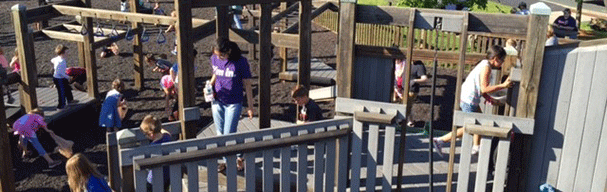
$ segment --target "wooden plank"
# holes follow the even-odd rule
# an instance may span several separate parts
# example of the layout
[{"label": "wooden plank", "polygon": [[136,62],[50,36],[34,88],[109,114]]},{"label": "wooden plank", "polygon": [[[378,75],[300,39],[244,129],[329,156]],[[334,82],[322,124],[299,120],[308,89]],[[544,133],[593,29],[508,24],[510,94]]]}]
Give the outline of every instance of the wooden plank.
[{"label": "wooden plank", "polygon": [[[46,21],[48,25],[48,20],[49,20],[56,17],[62,16],[60,13],[53,9],[52,5],[46,5],[46,3],[43,3],[45,4],[31,9],[28,9],[26,13],[28,23],[33,23],[41,21],[44,23]],[[81,7],[85,6],[82,2],[81,0],[69,0],[71,1],[67,1],[56,3],[53,4],[71,6],[77,7]]]},{"label": "wooden plank", "polygon": [[337,190],[335,190],[339,192],[342,191],[346,191],[347,184],[348,178],[342,176],[348,174],[348,163],[342,163],[347,161],[349,154],[349,145],[348,147],[349,140],[347,136],[339,138],[338,142],[339,142],[337,147],[339,155],[337,161],[342,162],[338,164],[337,168],[337,172],[336,174],[338,175],[337,180]]},{"label": "wooden plank", "polygon": [[[170,190],[173,191],[182,191],[182,172],[181,165],[177,164],[175,165],[171,165],[169,166],[170,184]],[[176,154],[180,152],[178,151],[174,151],[169,154]]]},{"label": "wooden plank", "polygon": [[396,114],[384,114],[374,113],[368,112],[356,111],[354,112],[355,120],[359,121],[364,122],[379,124],[393,124],[396,116]]},{"label": "wooden plank", "polygon": [[[137,90],[142,90],[144,87],[144,65],[143,46],[141,41],[141,37],[142,37],[141,33],[134,33],[132,41],[133,48],[133,72],[134,88]],[[129,0],[129,5],[131,13],[136,14],[139,9],[139,4],[137,0]],[[133,29],[141,29],[142,24],[138,22],[132,22],[130,27]]]},{"label": "wooden plank", "polygon": [[[5,110],[4,99],[0,104],[0,123],[0,140],[0,154],[2,154],[2,157],[0,157],[0,191],[5,192],[15,192],[15,186],[14,184],[15,180],[13,170],[13,165],[12,161],[10,141],[8,135],[9,132],[5,131],[8,130],[7,122],[6,114]],[[4,97],[4,91],[0,92],[0,96]],[[7,86],[3,88],[8,88]]]},{"label": "wooden plank", "polygon": [[512,131],[516,133],[520,133],[532,135],[533,133],[533,129],[535,120],[530,118],[522,118],[502,116],[488,114],[474,113],[467,113],[460,111],[455,111],[453,118],[454,120],[452,124],[458,126],[462,126],[466,125],[466,120],[476,120],[482,124],[485,122],[495,122],[494,126],[501,127],[512,127]]},{"label": "wooden plank", "polygon": [[[95,51],[92,45],[95,41],[93,31],[93,23],[92,18],[88,17],[82,19],[83,24],[86,25],[88,33],[83,38],[84,50],[82,55],[84,56],[85,65],[87,80],[87,92],[90,97],[97,98],[99,97],[98,85],[97,80],[97,68]],[[85,6],[90,8],[92,5],[90,0],[83,0]]]},{"label": "wooden plank", "polygon": [[190,191],[197,191],[199,190],[198,175],[198,167],[196,162],[192,162],[194,163],[186,163],[185,165],[187,170],[188,178],[188,183],[187,190]]},{"label": "wooden plank", "polygon": [[[360,88],[357,87],[356,93],[353,97],[359,99],[368,100],[379,101],[377,97],[377,92],[376,94],[377,89],[373,89],[375,86],[372,85],[378,85],[377,79],[374,74],[382,74],[377,69],[379,66],[379,59],[375,58],[367,57],[366,59],[369,63],[364,71],[359,70],[356,72],[361,72],[364,78],[361,85],[359,85]],[[361,60],[355,63],[358,68],[364,59],[359,59]]]},{"label": "wooden plank", "polygon": [[[396,58],[405,57],[408,51],[407,48],[383,47],[360,45],[356,45],[355,51],[357,55],[362,56],[366,56],[386,58]],[[438,51],[437,55],[437,59],[446,62],[454,62],[452,63],[459,62],[461,53],[456,52],[452,51]],[[415,60],[433,60],[435,51],[431,50],[426,50],[414,49],[411,57]],[[465,53],[466,57],[464,59],[464,64],[469,65],[473,65],[477,63],[486,57],[486,54],[474,53]]]},{"label": "wooden plank", "polygon": [[[336,163],[336,158],[338,151],[337,149],[336,151],[336,145],[338,141],[337,139],[333,140],[330,140],[326,142],[326,149],[325,174],[325,178],[324,191],[327,192],[333,192],[335,189],[335,181],[336,181],[335,177],[338,172],[337,170]],[[329,126],[331,127],[327,127],[327,131],[330,131],[337,130],[337,126]]]},{"label": "wooden plank", "polygon": [[[255,187],[256,183],[256,176],[255,172],[256,166],[252,166],[250,165],[255,165],[255,154],[257,153],[245,153],[244,155],[245,165],[249,165],[250,166],[245,166],[245,191],[250,192],[256,191]],[[246,143],[250,143],[255,141],[255,139],[253,138],[246,138],[244,142]]]},{"label": "wooden plank", "polygon": [[259,87],[258,91],[259,97],[259,128],[265,128],[270,127],[271,103],[271,74],[272,59],[273,51],[271,45],[271,33],[272,29],[271,22],[271,14],[272,8],[270,4],[261,4],[261,12],[262,12],[260,24],[260,34],[259,38],[260,44],[260,51],[259,82]]},{"label": "wooden plank", "polygon": [[121,21],[140,22],[152,24],[169,25],[175,24],[177,21],[177,19],[173,17],[149,14],[145,14],[133,13],[117,11],[98,9],[78,7],[55,4],[51,6],[57,11],[63,15],[74,16],[78,16],[91,18]]},{"label": "wooden plank", "polygon": [[360,191],[361,177],[361,159],[363,135],[363,123],[359,121],[354,121],[353,126],[353,132],[351,146],[351,150],[352,152],[350,170],[351,168],[350,189],[352,191]]},{"label": "wooden plank", "polygon": [[[262,155],[263,153],[263,171],[262,169],[263,175],[263,191],[266,192],[272,192],[274,188],[273,171],[273,155],[274,151],[272,150],[263,150]],[[268,141],[273,139],[272,135],[268,135],[263,137],[263,141]],[[263,10],[263,6],[262,4],[262,8]]]},{"label": "wooden plank", "polygon": [[383,110],[387,114],[396,114],[396,119],[404,119],[405,115],[406,107],[399,104],[394,104],[382,102],[353,99],[348,98],[338,97],[335,102],[335,111],[341,113],[352,114],[356,111],[360,111],[364,108],[368,111],[378,111]]},{"label": "wooden plank", "polygon": [[[135,179],[134,187],[135,185],[134,191],[139,192],[146,192],[147,190],[147,179],[148,171],[146,170],[134,170],[133,174]],[[143,156],[139,156],[137,157],[132,158],[135,159],[142,159],[145,157]],[[129,178],[123,178],[123,181],[127,180]],[[123,190],[128,190],[124,188],[123,188]]]},{"label": "wooden plank", "polygon": [[591,51],[590,48],[579,48],[578,53],[577,64],[575,72],[575,78],[573,82],[572,95],[572,100],[570,103],[569,114],[581,114],[577,115],[569,116],[567,120],[567,129],[564,135],[564,140],[562,148],[562,153],[567,155],[562,156],[561,163],[559,170],[558,182],[556,187],[564,191],[572,191],[574,186],[576,169],[580,154],[579,154],[582,136],[586,127],[580,127],[580,123],[585,122],[585,115],[580,115],[586,113],[589,102],[589,97],[591,85],[592,76],[593,65],[595,62],[596,52]]},{"label": "wooden plank", "polygon": [[471,153],[472,143],[472,135],[468,134],[464,134],[462,140],[460,158],[458,175],[457,186],[457,191],[469,191],[469,181],[471,156],[470,151]]},{"label": "wooden plank", "polygon": [[[598,146],[602,129],[603,122],[603,118],[607,104],[607,84],[602,82],[607,82],[607,65],[602,64],[607,60],[607,51],[605,51],[605,45],[600,47],[593,47],[591,52],[595,52],[596,56],[593,68],[594,68],[591,83],[588,107],[585,113],[586,115],[583,126],[583,132],[581,139],[580,152],[580,157],[577,163],[577,167],[575,178],[574,191],[581,191],[590,189],[592,186],[592,180],[595,167],[597,162]],[[581,132],[582,129],[578,128]],[[583,112],[579,114],[584,114]]]},{"label": "wooden plank", "polygon": [[[325,169],[324,168],[325,163],[324,159],[326,142],[324,141],[318,141],[314,143],[314,165],[313,172],[314,178],[313,183],[314,189],[322,190],[324,187],[324,181],[323,183]],[[325,128],[317,128],[315,131],[316,134],[320,133],[325,132]]]},{"label": "wooden plank", "polygon": [[[309,10],[311,11],[310,16],[310,20],[312,20],[318,16],[322,13],[331,8],[331,6],[334,6],[333,3],[329,2],[327,2],[313,10],[312,11],[312,6],[310,3],[310,8]],[[287,29],[282,30],[281,33],[291,33],[296,32],[296,30],[299,26],[300,22],[295,22],[285,28]],[[304,11],[300,11],[304,9],[300,9],[299,13],[301,13]]]},{"label": "wooden plank", "polygon": [[367,156],[366,166],[367,170],[366,183],[366,191],[375,191],[376,181],[377,170],[378,164],[378,151],[379,129],[379,124],[369,123],[368,149]]},{"label": "wooden plank", "polygon": [[480,150],[479,150],[477,167],[476,176],[475,187],[475,191],[486,191],[488,172],[491,144],[491,138],[487,137],[482,137],[481,140]]},{"label": "wooden plank", "polygon": [[38,107],[36,91],[37,81],[37,71],[35,61],[35,56],[33,38],[31,34],[29,33],[27,24],[26,7],[18,4],[11,7],[12,15],[13,19],[16,43],[19,54],[19,59],[21,66],[21,82],[19,88],[21,104],[25,111],[29,111],[37,107]]},{"label": "wooden plank", "polygon": [[[385,126],[385,137],[383,153],[384,153],[382,168],[383,166],[382,178],[383,176],[382,183],[382,191],[387,192],[392,191],[393,181],[392,182],[393,176],[393,166],[395,142],[396,132],[396,128],[393,126]],[[399,145],[404,145],[403,143],[399,143]]]},{"label": "wooden plank", "polygon": [[[307,173],[307,144],[299,144],[298,147],[297,154],[298,152],[297,161],[297,192],[306,192],[307,190],[307,177],[306,179]],[[298,135],[304,135],[308,133],[306,130],[298,131]]]},{"label": "wooden plank", "polygon": [[356,14],[356,3],[350,3],[340,2],[339,23],[339,27],[340,31],[338,39],[337,64],[337,71],[336,84],[338,89],[336,94],[340,97],[352,97],[353,91],[352,79],[355,60],[354,46],[356,27],[354,18]]},{"label": "wooden plank", "polygon": [[[300,49],[299,43],[300,45],[299,34],[285,34],[281,33],[271,32],[271,44],[277,47],[283,47],[296,49]],[[247,43],[254,44],[260,44],[260,31],[256,31],[236,29],[229,29],[229,36],[232,41],[237,42]]]},{"label": "wooden plank", "polygon": [[[227,191],[237,191],[237,157],[235,153],[224,158],[226,166],[226,185]],[[233,146],[237,144],[238,143],[234,140],[227,140],[225,144],[226,147]]]},{"label": "wooden plank", "polygon": [[120,186],[120,171],[118,155],[118,149],[116,137],[116,133],[114,132],[109,132],[111,133],[106,133],[106,149],[108,166],[108,178],[111,189],[116,191],[119,190]]},{"label": "wooden plank", "polygon": [[48,30],[43,30],[45,29],[41,30],[47,37],[54,39],[69,41],[78,42],[84,42],[84,38],[82,35],[73,33],[56,31]]},{"label": "wooden plank", "polygon": [[191,8],[200,8],[206,7],[225,6],[235,5],[256,4],[266,4],[284,2],[289,2],[293,0],[242,0],[226,0],[224,1],[219,1],[215,2],[215,1],[210,2],[204,1],[195,1],[192,6]]},{"label": "wooden plank", "polygon": [[312,14],[311,16],[312,8],[312,1],[300,1],[299,20],[299,42],[298,57],[299,61],[298,74],[298,84],[306,87],[310,87],[310,81],[311,61],[310,63],[312,57],[311,52],[311,24]]},{"label": "wooden plank", "polygon": [[[217,164],[218,159],[216,158],[206,159],[207,171],[207,188],[208,192],[217,192],[218,190],[218,170],[217,172],[218,162]],[[210,149],[217,148],[217,144],[210,144],[206,146],[206,149]]]},{"label": "wooden plank", "polygon": [[[603,163],[596,163],[593,175],[592,182],[591,191],[594,192],[604,191],[605,188],[607,188],[607,175],[603,173],[607,172],[607,164]],[[601,160],[603,159],[607,159],[606,154],[607,156],[607,140],[603,138],[607,138],[607,122],[607,113],[605,113],[603,119],[603,125],[601,125],[602,130],[600,137],[600,141],[598,144],[598,150],[597,159]]]},{"label": "wooden plank", "polygon": [[497,160],[495,164],[495,172],[493,188],[493,192],[500,192],[504,191],[505,184],[506,178],[506,173],[508,161],[509,152],[510,144],[510,140],[506,139],[500,139],[498,143],[498,147],[496,152],[497,154]]},{"label": "wooden plank", "polygon": [[[291,191],[291,183],[290,179],[291,175],[290,167],[291,151],[291,147],[285,147],[280,149],[280,191],[283,192],[287,192]],[[291,136],[290,133],[283,133],[285,134],[281,134],[281,138],[286,138]]]},{"label": "wooden plank", "polygon": [[[195,73],[193,51],[192,30],[192,14],[191,9],[192,5],[192,1],[186,0],[175,1],[175,10],[177,13],[176,34],[175,34],[177,41],[177,62],[180,69],[178,73],[179,78],[178,93],[179,111],[183,113],[185,108],[194,107],[196,104],[196,99],[190,95],[195,95]],[[186,139],[194,138],[196,135],[196,121],[189,121],[185,119],[185,115],[180,115],[179,118],[181,123],[183,138]]]},{"label": "wooden plank", "polygon": [[512,128],[504,127],[494,127],[493,125],[487,126],[479,125],[467,124],[469,125],[465,125],[466,132],[470,134],[477,134],[483,136],[496,137],[501,138],[505,138],[509,137],[512,130]]},{"label": "wooden plank", "polygon": [[229,36],[230,21],[228,15],[228,6],[223,6],[215,5],[217,6],[216,13],[217,16],[216,21],[216,37],[219,38],[221,37],[228,38]]},{"label": "wooden plank", "polygon": [[[153,192],[160,192],[164,191],[164,178],[163,167],[161,166],[157,167],[156,167],[151,170],[153,176],[152,181],[152,188]],[[155,153],[150,157],[155,157],[162,156],[162,153]]]}]

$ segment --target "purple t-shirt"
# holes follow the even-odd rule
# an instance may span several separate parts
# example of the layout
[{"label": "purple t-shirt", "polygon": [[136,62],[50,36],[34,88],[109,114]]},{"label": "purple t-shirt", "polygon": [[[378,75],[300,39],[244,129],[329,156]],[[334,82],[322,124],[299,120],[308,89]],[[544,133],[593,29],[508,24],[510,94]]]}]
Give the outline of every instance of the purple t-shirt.
[{"label": "purple t-shirt", "polygon": [[245,57],[241,57],[236,62],[229,60],[223,60],[219,59],[216,55],[211,56],[211,61],[213,73],[216,77],[214,86],[214,90],[216,94],[215,99],[225,104],[232,104],[241,103],[243,98],[243,79],[251,78],[252,77],[247,59]]}]

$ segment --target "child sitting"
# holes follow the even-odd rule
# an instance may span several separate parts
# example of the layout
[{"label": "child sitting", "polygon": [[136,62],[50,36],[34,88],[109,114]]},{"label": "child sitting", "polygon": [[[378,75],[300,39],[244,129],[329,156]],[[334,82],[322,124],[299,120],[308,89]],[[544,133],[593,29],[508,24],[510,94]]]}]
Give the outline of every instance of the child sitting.
[{"label": "child sitting", "polygon": [[19,139],[20,147],[22,151],[22,157],[26,157],[29,153],[27,149],[27,142],[33,143],[32,144],[40,156],[41,156],[47,161],[49,168],[53,168],[62,163],[60,161],[51,159],[48,153],[44,149],[37,138],[36,131],[40,128],[44,129],[47,133],[53,133],[53,131],[49,130],[44,120],[42,111],[36,108],[32,110],[25,115],[16,120],[13,125],[14,135],[19,135]]},{"label": "child sitting", "polygon": [[66,71],[67,75],[70,77],[69,82],[72,85],[78,90],[81,91],[86,92],[86,83],[85,83],[87,79],[86,76],[86,69],[85,69],[81,67],[69,67],[71,68],[67,68]]},{"label": "child sitting", "polygon": [[114,42],[107,46],[103,47],[103,48],[100,54],[100,57],[103,58],[111,56],[110,54],[117,55],[119,55],[120,51],[118,45]]},{"label": "child sitting", "polygon": [[[162,129],[160,120],[155,117],[151,115],[147,115],[143,120],[140,126],[141,132],[151,141],[150,145],[159,145],[159,144],[171,141],[171,135],[167,131]],[[164,191],[168,191],[170,179],[170,174],[168,165],[163,167],[164,187]],[[152,171],[150,171],[147,178],[148,184],[148,189],[152,189],[153,179],[153,175]]]},{"label": "child sitting", "polygon": [[68,178],[68,184],[72,192],[111,192],[112,190],[104,179],[103,175],[101,175],[87,158],[83,154],[79,153],[73,156],[67,161],[66,166],[66,171]]},{"label": "child sitting", "polygon": [[318,121],[323,119],[322,112],[319,106],[313,100],[308,97],[308,91],[303,85],[298,85],[292,90],[291,95],[299,111],[299,114],[296,121],[297,124],[302,124],[306,122]]}]

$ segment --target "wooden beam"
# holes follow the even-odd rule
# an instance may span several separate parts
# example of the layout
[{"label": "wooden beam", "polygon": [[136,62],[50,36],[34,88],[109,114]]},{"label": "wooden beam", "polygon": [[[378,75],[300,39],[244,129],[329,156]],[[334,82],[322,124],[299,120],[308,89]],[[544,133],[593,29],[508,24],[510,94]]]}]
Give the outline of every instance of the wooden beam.
[{"label": "wooden beam", "polygon": [[35,58],[34,45],[32,34],[27,25],[26,7],[22,5],[18,4],[11,8],[12,12],[14,27],[16,43],[19,54],[19,59],[21,67],[21,83],[19,87],[21,105],[27,112],[38,107],[37,100],[36,85],[37,87],[37,70]]},{"label": "wooden beam", "polygon": [[[414,38],[414,33],[415,15],[416,9],[412,8],[409,12],[409,17],[408,26],[409,26],[406,38],[407,38],[407,47],[408,51],[406,51],[406,59],[411,61],[412,56],[413,52]],[[398,164],[397,185],[397,189],[399,192],[402,188],[401,184],[403,179],[402,172],[403,174],[405,155],[404,157],[405,149],[405,145],[401,145],[399,148],[399,160]],[[408,84],[410,77],[411,62],[409,62],[409,67],[405,67],[405,77],[406,81],[404,81],[406,85],[405,89],[407,89],[407,92],[403,92],[407,95],[403,100],[402,103],[406,105],[408,100],[408,92],[409,87]],[[406,140],[406,135],[402,133],[400,140],[403,144]],[[409,115],[411,113],[407,110],[405,116]]]},{"label": "wooden beam", "polygon": [[222,1],[195,1],[192,8],[200,8],[207,7],[224,6],[237,5],[258,4],[278,3],[280,2],[293,2],[297,0],[224,0]]},{"label": "wooden beam", "polygon": [[[381,47],[370,46],[364,45],[356,45],[355,50],[356,54],[360,56],[366,56],[386,58],[404,58],[407,56],[408,50],[407,48]],[[449,62],[456,63],[460,61],[459,52],[449,51],[438,51],[437,57],[439,61],[444,62]],[[413,49],[412,55],[406,58],[410,57],[414,60],[433,60],[434,56],[434,50],[427,50]],[[475,53],[466,53],[466,56],[464,60],[466,65],[475,65],[479,61],[485,58],[485,54]]]},{"label": "wooden beam", "polygon": [[[141,41],[141,37],[142,37],[141,33],[134,33],[132,41],[133,49],[133,72],[134,88],[137,90],[142,90],[144,87],[144,67],[143,50],[143,46]],[[139,8],[138,0],[129,0],[129,4],[131,13],[136,14],[136,12]],[[141,29],[142,24],[138,22],[131,22],[131,29]]]},{"label": "wooden beam", "polygon": [[192,31],[193,35],[193,42],[197,42],[215,33],[216,27],[216,19],[214,19],[207,22],[201,24],[193,23],[193,27]]},{"label": "wooden beam", "polygon": [[337,59],[337,75],[336,79],[337,91],[337,96],[341,97],[352,98],[353,89],[352,80],[353,72],[353,66],[355,62],[355,37],[356,27],[355,23],[356,9],[356,3],[340,2],[339,23],[338,48]]},{"label": "wooden beam", "polygon": [[[466,64],[466,60],[467,54],[466,52],[468,43],[467,44],[468,30],[468,24],[469,14],[467,11],[464,16],[463,29],[460,35],[460,36],[459,59],[456,80],[456,90],[454,104],[454,110],[460,110],[460,105],[459,107],[461,89],[462,81],[463,83],[464,65]],[[479,54],[479,57],[483,55]],[[466,37],[464,38],[461,37]]]},{"label": "wooden beam", "polygon": [[221,38],[221,37],[225,38],[229,38],[230,21],[228,17],[228,6],[218,6],[216,10],[217,10],[216,29],[216,35],[217,39]]},{"label": "wooden beam", "polygon": [[[312,11],[311,15],[311,19],[313,19],[315,18],[328,9],[329,9],[333,6],[335,6],[333,3],[329,2],[327,2],[313,11]],[[296,32],[297,27],[299,26],[299,22],[296,22],[287,27],[285,30],[281,31],[281,33],[291,33]]]},{"label": "wooden beam", "polygon": [[460,111],[454,111],[453,121],[453,125],[456,126],[462,127],[469,123],[471,119],[473,123],[474,121],[479,122],[475,124],[484,124],[489,122],[493,125],[497,127],[513,127],[513,132],[517,133],[528,134],[532,134],[533,132],[535,120],[531,118],[522,118],[496,115],[479,113],[468,113]]},{"label": "wooden beam", "polygon": [[[527,33],[527,24],[529,20],[529,16],[510,14],[499,14],[477,13],[469,13],[469,19],[468,32],[484,32],[501,34],[524,35]],[[388,25],[393,25],[408,26],[410,14],[407,14],[412,8],[404,8],[384,6],[376,6],[358,5],[357,8],[359,12],[356,17],[356,23],[368,23]],[[428,14],[449,15],[462,15],[462,12],[458,11],[454,11],[430,9],[417,9],[421,14],[430,13]]]},{"label": "wooden beam", "polygon": [[258,85],[259,99],[259,128],[270,128],[271,104],[271,77],[272,59],[273,51],[271,46],[272,34],[272,25],[271,16],[272,8],[271,4],[261,4],[261,12],[262,12],[260,20],[260,33],[259,37],[260,51],[259,81]]},{"label": "wooden beam", "polygon": [[[93,26],[93,22],[92,18],[82,18],[82,22],[86,25],[87,29],[86,30],[90,32],[83,36],[84,38],[84,49],[83,54],[85,62],[86,73],[87,79],[87,91],[89,96],[95,98],[99,98],[97,71],[95,49],[93,49],[92,45],[95,41],[94,39]],[[91,7],[91,0],[82,0],[87,7]]]},{"label": "wooden beam", "polygon": [[[52,5],[43,5],[45,6],[40,6],[35,8],[29,9],[26,11],[26,15],[28,19],[27,21],[28,23],[32,23],[42,21],[46,21],[53,18],[58,17],[63,15],[55,9],[54,9]],[[70,0],[72,1],[67,1],[59,3],[57,3],[57,5],[61,5],[77,7],[82,7],[85,5],[79,0]]]},{"label": "wooden beam", "polygon": [[58,12],[64,15],[74,16],[78,16],[94,18],[99,19],[107,19],[117,21],[122,21],[139,22],[152,24],[167,25],[171,25],[176,23],[176,19],[174,17],[157,15],[136,13],[132,11],[136,10],[131,4],[131,13],[125,12],[88,8],[74,7],[70,6],[60,5],[52,5]]},{"label": "wooden beam", "polygon": [[396,114],[391,114],[393,115],[387,114],[383,114],[367,112],[360,111],[356,111],[355,110],[354,115],[355,120],[363,122],[375,123],[382,124],[390,125],[393,124],[396,116]]},{"label": "wooden beam", "polygon": [[48,30],[42,29],[44,30],[41,30],[43,34],[52,39],[62,40],[76,42],[84,42],[84,36],[83,36],[80,34],[72,33],[68,32],[64,32]]},{"label": "wooden beam", "polygon": [[192,14],[191,10],[192,6],[192,0],[175,0],[175,10],[178,14],[177,18],[178,22],[175,26],[177,27],[176,31],[177,45],[177,60],[179,67],[178,75],[179,81],[178,86],[179,117],[182,129],[183,139],[195,138],[197,133],[196,126],[196,121],[189,121],[185,119],[184,110],[186,108],[192,107],[196,105],[196,101],[194,96],[196,93],[195,73],[194,62],[192,34],[192,19],[191,21]]},{"label": "wooden beam", "polygon": [[468,124],[464,126],[466,133],[471,134],[475,134],[483,136],[495,137],[502,138],[507,138],[509,137],[511,132],[512,132],[512,128],[510,127],[499,127],[487,126],[472,124]]},{"label": "wooden beam", "polygon": [[[284,47],[288,48],[299,49],[299,34],[271,33],[272,39],[271,45],[272,44],[277,47]],[[255,31],[235,29],[230,29],[229,31],[230,39],[235,42],[249,43],[254,44],[259,44],[259,31]]]},{"label": "wooden beam", "polygon": [[[6,116],[5,111],[5,107],[4,102],[0,102],[0,123],[0,140],[0,192],[15,192],[15,184],[14,186],[15,181],[14,177],[12,160],[11,151],[11,147],[9,141],[8,133],[10,133],[5,130],[8,130]],[[4,90],[0,95],[3,97]]]},{"label": "wooden beam", "polygon": [[300,1],[299,20],[300,25],[299,28],[299,38],[298,61],[298,84],[304,86],[309,89],[310,87],[310,81],[311,61],[312,57],[311,52],[311,47],[312,41],[311,36],[312,4],[312,0],[306,0]]}]

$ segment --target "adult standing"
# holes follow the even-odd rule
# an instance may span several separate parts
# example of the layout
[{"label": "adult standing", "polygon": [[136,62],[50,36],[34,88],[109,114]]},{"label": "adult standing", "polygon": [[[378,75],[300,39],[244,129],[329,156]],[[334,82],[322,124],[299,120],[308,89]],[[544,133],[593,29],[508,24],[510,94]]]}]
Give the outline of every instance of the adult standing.
[{"label": "adult standing", "polygon": [[[225,38],[218,38],[211,57],[211,62],[213,71],[213,75],[211,79],[211,84],[213,85],[214,97],[212,104],[212,111],[214,123],[216,127],[216,131],[218,135],[224,135],[236,132],[239,118],[242,110],[243,88],[246,92],[248,108],[247,113],[250,120],[253,116],[252,79],[249,64],[247,60],[242,54],[237,44]],[[239,157],[238,168],[241,171],[244,167],[242,160]]]}]

